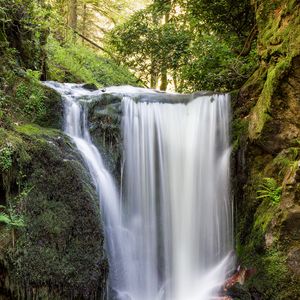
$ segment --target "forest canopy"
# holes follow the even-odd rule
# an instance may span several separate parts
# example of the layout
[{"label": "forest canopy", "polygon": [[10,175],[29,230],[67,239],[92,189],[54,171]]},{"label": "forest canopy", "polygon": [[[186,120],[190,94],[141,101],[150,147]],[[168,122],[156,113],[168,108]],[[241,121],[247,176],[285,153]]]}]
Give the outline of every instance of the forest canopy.
[{"label": "forest canopy", "polygon": [[[257,66],[256,43],[256,29],[253,10],[250,1],[216,0],[211,1],[203,0],[198,1],[176,0],[133,1],[125,0],[14,0],[10,1],[0,0],[0,18],[2,25],[0,31],[0,50],[3,57],[22,68],[39,72],[42,79],[79,82],[89,82],[101,86],[127,84],[184,92],[192,92],[198,90],[230,91],[239,88],[253,72]],[[15,53],[18,60],[14,61]]]}]

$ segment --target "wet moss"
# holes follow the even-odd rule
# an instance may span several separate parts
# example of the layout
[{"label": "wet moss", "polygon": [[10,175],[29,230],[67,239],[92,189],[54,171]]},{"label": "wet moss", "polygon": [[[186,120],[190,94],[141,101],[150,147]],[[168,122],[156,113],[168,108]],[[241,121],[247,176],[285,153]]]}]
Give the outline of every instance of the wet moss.
[{"label": "wet moss", "polygon": [[19,125],[15,127],[16,131],[23,134],[31,136],[37,136],[56,137],[62,134],[61,133],[59,130],[58,130],[51,128],[44,128],[36,124],[32,124],[25,124]]},{"label": "wet moss", "polygon": [[122,143],[121,130],[121,96],[108,95],[104,94],[100,99],[96,99],[90,103],[88,109],[89,129],[94,142],[100,150],[106,164],[106,165],[113,174],[116,179],[120,182],[121,170]]},{"label": "wet moss", "polygon": [[[235,194],[237,206],[236,231],[238,257],[242,265],[256,268],[257,274],[244,286],[254,299],[300,299],[300,281],[298,269],[300,259],[296,254],[300,247],[298,230],[299,226],[299,192],[299,147],[297,140],[300,135],[299,126],[299,80],[300,28],[299,23],[300,7],[298,2],[294,0],[274,1],[260,0],[254,2],[256,9],[256,17],[259,31],[258,42],[258,53],[260,57],[260,65],[258,69],[242,88],[235,106],[234,123],[238,124],[246,120],[250,121],[246,131],[233,127],[240,141],[234,155],[236,163],[234,171],[237,177],[235,181]],[[268,199],[257,199],[257,195],[264,178],[273,178],[282,189],[281,200],[275,205]]]},{"label": "wet moss", "polygon": [[299,13],[299,6],[296,0],[287,0],[283,1],[277,1],[276,5],[272,7],[274,3],[270,5],[270,1],[261,1],[261,9],[265,9],[268,15],[267,17],[258,15],[259,24],[261,25],[260,30],[259,43],[260,55],[263,59],[267,60],[271,58],[273,59],[279,55],[288,55],[295,56],[299,54],[300,35],[299,20],[300,22]]},{"label": "wet moss", "polygon": [[[25,227],[17,231],[17,243],[13,248],[9,236],[5,235],[5,228],[0,227],[0,236],[8,238],[5,249],[0,249],[0,261],[6,271],[0,275],[5,277],[4,283],[0,284],[0,292],[16,298],[32,297],[36,295],[42,299],[54,299],[77,298],[94,299],[104,294],[108,269],[107,261],[104,249],[104,238],[102,229],[98,198],[95,193],[95,189],[80,157],[69,139],[57,130],[47,129],[34,125],[27,124],[18,127],[18,131],[4,133],[10,141],[16,140],[28,158],[18,162],[19,157],[18,152],[14,152],[12,170],[10,174],[9,190],[5,200],[6,204],[14,204],[15,209],[25,219]],[[8,186],[1,186],[1,190],[7,191]],[[15,190],[14,185],[19,179],[19,184]],[[22,177],[17,177],[22,169]]]},{"label": "wet moss", "polygon": [[[242,89],[245,89],[248,85],[263,81],[263,87],[257,101],[250,114],[249,131],[250,139],[255,140],[259,138],[266,124],[272,117],[271,110],[274,104],[274,99],[280,86],[282,79],[286,77],[292,66],[292,60],[300,54],[300,9],[299,4],[296,0],[274,1],[255,1],[257,22],[259,28],[258,45],[259,53],[261,60],[261,64],[259,68]],[[262,77],[263,70],[267,70],[267,75],[265,79]]]},{"label": "wet moss", "polygon": [[233,152],[237,151],[240,146],[241,140],[242,139],[247,135],[248,124],[248,120],[246,119],[234,119],[232,122],[232,131],[231,138],[232,150]]},{"label": "wet moss", "polygon": [[250,117],[249,128],[249,135],[250,139],[257,139],[260,135],[263,129],[265,124],[271,117],[270,113],[270,109],[272,101],[272,98],[277,89],[279,84],[285,73],[289,69],[291,62],[291,57],[287,57],[279,61],[276,65],[269,68],[267,78],[264,84],[263,89],[260,95],[256,104],[252,110]]}]

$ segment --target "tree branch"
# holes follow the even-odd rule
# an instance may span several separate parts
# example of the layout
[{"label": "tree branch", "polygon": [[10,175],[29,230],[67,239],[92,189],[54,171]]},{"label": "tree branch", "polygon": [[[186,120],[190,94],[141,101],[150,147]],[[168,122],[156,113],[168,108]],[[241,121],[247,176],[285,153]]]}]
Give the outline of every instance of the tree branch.
[{"label": "tree branch", "polygon": [[73,32],[92,45],[97,48],[108,54],[113,60],[119,64],[119,61],[111,52],[104,48],[99,45],[90,39],[86,37],[82,34],[77,31],[78,30],[73,30]]}]

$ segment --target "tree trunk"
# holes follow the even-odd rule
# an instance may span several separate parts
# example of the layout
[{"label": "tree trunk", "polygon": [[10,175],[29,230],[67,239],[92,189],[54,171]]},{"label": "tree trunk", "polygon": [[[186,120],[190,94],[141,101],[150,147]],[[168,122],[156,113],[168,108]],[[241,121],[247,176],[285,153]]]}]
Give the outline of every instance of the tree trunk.
[{"label": "tree trunk", "polygon": [[[69,27],[70,27],[75,31],[77,28],[77,0],[69,0],[69,12],[68,23]],[[75,38],[75,33],[73,36],[74,40]]]},{"label": "tree trunk", "polygon": [[[82,24],[82,33],[85,37],[86,35],[86,30],[87,14],[87,7],[86,3],[84,3],[83,8]],[[83,39],[82,40],[83,45],[85,41],[84,39]]]},{"label": "tree trunk", "polygon": [[161,72],[161,81],[160,90],[165,91],[166,91],[168,83],[167,76],[167,68],[163,66],[162,65]]},{"label": "tree trunk", "polygon": [[156,65],[154,58],[152,58],[151,61],[151,67],[150,74],[151,78],[150,79],[150,86],[152,89],[156,89],[157,87],[157,81],[158,77]]},{"label": "tree trunk", "polygon": [[[167,77],[168,69],[165,65],[162,65],[161,68],[161,81],[160,90],[165,91],[166,91],[168,85],[168,81]],[[164,22],[165,24],[169,23],[170,18],[171,2],[170,0],[166,0],[165,3],[166,6],[167,4],[167,9],[164,15]]]}]

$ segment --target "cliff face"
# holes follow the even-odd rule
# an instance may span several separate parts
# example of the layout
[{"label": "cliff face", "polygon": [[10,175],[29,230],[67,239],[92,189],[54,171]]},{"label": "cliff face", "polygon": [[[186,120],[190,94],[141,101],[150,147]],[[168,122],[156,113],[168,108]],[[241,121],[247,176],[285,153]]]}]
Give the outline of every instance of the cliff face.
[{"label": "cliff face", "polygon": [[299,1],[290,0],[276,1],[261,0],[254,2],[259,33],[258,38],[258,51],[260,58],[260,66],[240,91],[233,104],[234,117],[233,124],[234,153],[233,178],[237,211],[236,221],[237,251],[242,264],[257,268],[257,273],[248,284],[248,290],[258,299],[300,299],[300,293],[300,6]]}]

